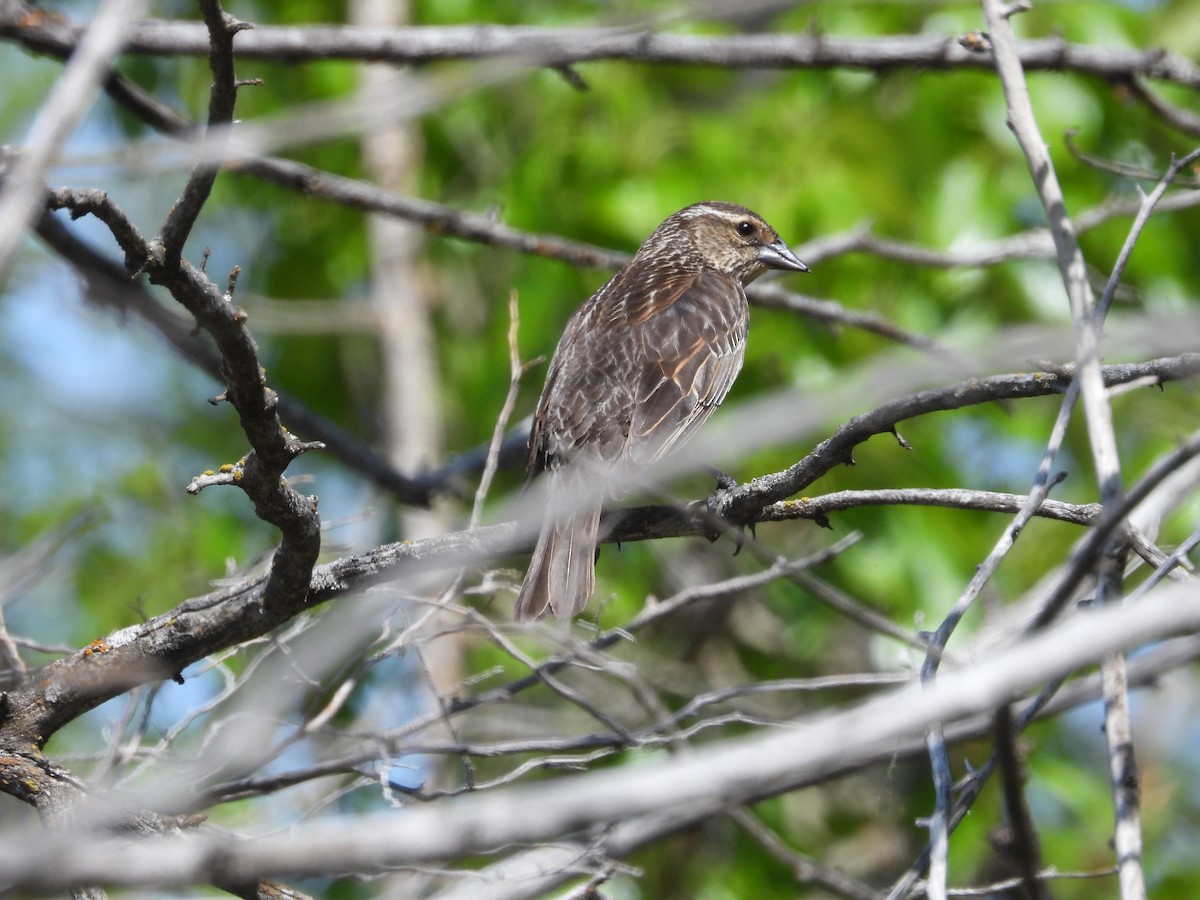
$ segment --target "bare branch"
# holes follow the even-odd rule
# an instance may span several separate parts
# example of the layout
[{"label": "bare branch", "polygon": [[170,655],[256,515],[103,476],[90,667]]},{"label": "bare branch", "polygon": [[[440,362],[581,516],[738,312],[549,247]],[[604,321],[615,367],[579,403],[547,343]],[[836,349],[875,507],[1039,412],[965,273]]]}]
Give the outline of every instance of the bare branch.
[{"label": "bare branch", "polygon": [[[853,463],[852,451],[856,446],[876,434],[893,433],[898,422],[918,415],[1002,399],[1045,395],[1065,392],[1073,380],[1074,366],[1068,366],[1053,372],[1046,371],[972,379],[949,387],[916,393],[887,402],[873,410],[855,417],[839,428],[834,435],[818,444],[806,457],[784,471],[758,477],[723,496],[719,508],[720,514],[731,521],[750,521],[762,505],[781,501],[797,494],[837,465]],[[1181,377],[1191,377],[1200,371],[1200,354],[1185,354],[1167,365],[1169,369],[1180,372]],[[1103,377],[1108,384],[1134,377],[1134,370],[1121,367],[1104,367]]]},{"label": "bare branch", "polygon": [[[244,324],[245,316],[203,273],[182,259],[168,259],[161,246],[145,240],[117,205],[101,191],[51,191],[48,202],[51,208],[69,208],[75,216],[90,212],[108,225],[124,251],[130,269],[146,271],[153,281],[163,284],[213,337],[222,355],[222,370],[227,386],[222,396],[234,406],[253,450],[229,468],[232,479],[251,498],[258,516],[280,528],[282,539],[266,578],[252,590],[256,600],[240,610],[258,623],[247,630],[247,619],[232,618],[239,623],[225,637],[233,642],[266,632],[291,617],[307,595],[312,570],[321,544],[315,498],[302,497],[281,478],[293,458],[318,445],[302,442],[285,430],[278,419],[276,394],[267,386],[255,342]],[[43,669],[33,684],[17,691],[55,692],[54,704],[15,704],[11,715],[0,722],[0,736],[7,746],[42,745],[56,730],[98,700],[118,694],[139,683],[178,674],[184,665],[219,647],[189,634],[177,645],[171,639],[179,623],[162,621],[157,628],[120,635]],[[231,58],[220,77],[228,91],[234,90]],[[190,647],[201,652],[193,657],[182,647]],[[215,1],[209,9],[219,15]],[[150,640],[135,641],[135,634]]]},{"label": "bare branch", "polygon": [[[76,269],[84,280],[89,301],[123,314],[132,313],[143,319],[163,337],[181,357],[219,381],[223,380],[220,355],[199,339],[185,317],[166,307],[140,282],[130,280],[127,273],[109,259],[79,239],[55,217],[46,213],[35,227],[42,240]],[[399,502],[421,506],[428,505],[432,492],[445,487],[447,481],[459,475],[454,460],[447,464],[440,473],[414,478],[405,477],[363,441],[288,394],[278,393],[277,398],[280,416],[298,431],[309,435],[325,444],[327,450],[368,480],[391,493]]]},{"label": "bare branch", "polygon": [[[208,107],[208,128],[210,132],[222,132],[232,123],[237,90],[234,73],[233,38],[236,33],[249,27],[223,12],[217,0],[202,0],[200,5],[207,33],[208,55],[213,78]],[[180,197],[171,208],[155,243],[160,245],[169,263],[180,259],[185,241],[210,194],[220,168],[219,164],[205,163],[194,169]]]},{"label": "bare branch", "polygon": [[877,900],[878,894],[868,886],[838,870],[791,848],[751,811],[742,806],[730,811],[730,817],[744,829],[769,853],[789,868],[798,883],[817,886],[848,900]]},{"label": "bare branch", "polygon": [[[13,693],[13,705],[21,714],[0,727],[45,738],[78,714],[136,685],[174,675],[187,665],[225,647],[268,632],[301,611],[356,590],[430,569],[447,570],[528,549],[514,524],[486,526],[425,540],[384,545],[362,555],[347,557],[316,567],[302,586],[272,595],[272,602],[263,605],[269,588],[263,575],[233,583],[210,594],[180,603],[175,609],[105,638],[102,654],[82,650],[49,666],[35,682]],[[977,379],[951,387],[901,398],[848,423],[807,457],[785,472],[762,476],[736,490],[753,518],[770,506],[769,518],[806,518],[804,502],[774,507],[794,470],[812,475],[807,484],[841,460],[841,455],[872,434],[888,431],[896,421],[931,411],[1020,396],[1037,396],[1061,392],[1070,371]],[[677,508],[642,508],[617,511],[606,540],[614,542],[706,534],[705,516]],[[1115,383],[1152,374],[1164,381],[1193,376],[1200,368],[1200,353],[1141,364],[1105,367],[1105,376]],[[1009,509],[1014,500],[997,497],[899,494],[899,502],[931,501],[952,506]],[[1065,577],[1062,600],[1052,600],[1039,622],[1049,622],[1077,582]],[[812,502],[817,515],[845,506],[855,498],[833,495],[826,508],[819,497]],[[58,692],[56,704],[40,702],[51,686]],[[1180,460],[1163,464],[1153,483],[1165,476]],[[1200,439],[1195,439],[1180,452],[1200,453]],[[862,502],[874,502],[882,498],[867,494]],[[1128,500],[1135,501],[1144,494],[1139,489]],[[1117,523],[1105,524],[1105,537]],[[1081,559],[1094,551],[1080,549]],[[1051,507],[1066,516],[1066,508]],[[1089,514],[1076,510],[1073,517]]]},{"label": "bare branch", "polygon": [[410,810],[405,816],[301,826],[278,836],[234,842],[201,837],[136,841],[63,833],[0,846],[0,867],[11,890],[55,890],[73,882],[178,885],[208,880],[216,866],[230,877],[256,878],[284,872],[299,875],[346,871],[369,872],[575,832],[590,826],[671,812],[680,821],[715,814],[728,801],[750,802],[805,784],[829,766],[890,757],[896,742],[924,731],[933,722],[953,722],[1008,702],[1035,685],[1096,663],[1102,656],[1200,628],[1200,599],[1190,587],[1173,585],[1136,607],[1109,607],[1072,620],[916,692],[909,690],[876,698],[845,711],[798,723],[794,727],[703,748],[681,759],[571,777],[569,788],[555,780],[533,786],[508,788],[460,802]]},{"label": "bare branch", "polygon": [[[476,884],[439,893],[436,900],[525,900],[542,896],[544,891],[570,877],[572,868],[554,862],[586,852],[576,844],[555,844],[517,854],[490,866],[481,873],[486,887]],[[1168,641],[1131,659],[1131,683],[1154,685],[1160,674],[1200,658],[1200,638],[1192,635]],[[602,848],[608,855],[620,858],[688,824],[669,818],[644,817],[618,824],[604,833]],[[1069,682],[1051,698],[1024,713],[1017,724],[1023,728],[1036,716],[1056,715],[1081,703],[1094,702],[1100,695],[1099,675],[1092,675]],[[994,724],[990,714],[977,716],[946,727],[947,739],[954,744],[987,736]],[[888,761],[891,766],[900,760],[911,759],[925,751],[920,734],[909,739],[894,744]],[[1114,868],[1097,872],[1061,874],[1067,878],[1099,877],[1116,873]],[[964,790],[965,799],[972,798],[987,780],[975,778]],[[988,891],[969,888],[947,890],[948,896],[975,896]],[[827,779],[859,771],[857,766],[848,766],[826,773]],[[979,770],[980,775],[995,769],[993,760]],[[1048,870],[1041,873],[1042,877],[1053,877],[1058,873]],[[968,802],[962,805],[962,817],[971,806]],[[906,889],[918,884],[914,874]],[[957,809],[952,826],[960,819]],[[908,896],[904,892],[891,896]]]},{"label": "bare branch", "polygon": [[1019,753],[1011,709],[1003,705],[996,713],[994,733],[1008,827],[1006,834],[1006,855],[1014,859],[1020,871],[1022,887],[1029,900],[1051,900],[1049,889],[1039,875],[1041,868],[1040,844],[1024,795],[1025,778]]},{"label": "bare branch", "polygon": [[1174,129],[1194,137],[1200,137],[1200,117],[1190,111],[1171,104],[1142,80],[1135,77],[1129,83],[1129,87],[1148,108]]},{"label": "bare branch", "polygon": [[[724,68],[854,68],[882,72],[899,68],[992,70],[991,53],[977,53],[960,46],[958,35],[917,34],[854,39],[811,33],[706,36],[662,33],[642,27],[543,28],[522,26],[472,25],[372,29],[347,26],[259,26],[238,45],[244,57],[295,61],[337,59],[415,64],[497,58],[554,66],[592,61],[632,61],[650,64],[716,66]],[[1144,51],[1073,44],[1057,38],[1022,41],[1018,58],[1029,71],[1072,71],[1112,81],[1127,81],[1138,75],[1196,88],[1200,86],[1200,70],[1183,57],[1157,49]],[[194,23],[150,20],[131,27],[126,52],[156,55],[207,55],[208,49],[206,29]],[[0,22],[0,36],[19,38],[33,48],[45,50],[78,40],[79,26],[42,16],[22,17],[24,4],[9,1]]]},{"label": "bare branch", "polygon": [[[46,174],[57,159],[60,149],[91,104],[113,61],[128,38],[129,22],[142,14],[147,6],[145,0],[105,0],[97,11],[89,27],[77,33],[72,43],[78,47],[31,126],[23,152],[15,159],[0,160],[0,284],[6,280],[13,254],[28,224],[38,213]],[[5,8],[4,13],[16,12]]]}]

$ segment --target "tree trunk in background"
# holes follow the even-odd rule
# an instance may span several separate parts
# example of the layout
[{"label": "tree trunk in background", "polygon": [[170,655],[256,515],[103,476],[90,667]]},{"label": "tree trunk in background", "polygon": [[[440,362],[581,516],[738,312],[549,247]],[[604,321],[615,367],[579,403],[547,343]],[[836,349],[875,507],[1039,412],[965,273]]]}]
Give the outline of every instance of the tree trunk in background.
[{"label": "tree trunk in background", "polygon": [[[423,234],[419,227],[394,218],[376,215],[368,217],[368,235],[371,264],[370,304],[376,312],[382,364],[380,408],[383,417],[386,454],[400,472],[413,473],[442,459],[441,390],[426,277],[420,271]],[[364,134],[361,145],[367,177],[384,189],[411,194],[422,149],[419,128],[413,121],[389,125]],[[409,0],[351,0],[349,15],[351,24],[367,27],[394,27],[410,24]],[[426,664],[433,680],[433,688],[443,695],[453,692],[461,683],[461,669],[457,642],[440,640],[426,649]],[[399,524],[404,538],[417,540],[446,530],[436,510],[405,509]],[[361,72],[362,86],[369,91],[399,91],[404,89],[393,65],[364,63]]]}]

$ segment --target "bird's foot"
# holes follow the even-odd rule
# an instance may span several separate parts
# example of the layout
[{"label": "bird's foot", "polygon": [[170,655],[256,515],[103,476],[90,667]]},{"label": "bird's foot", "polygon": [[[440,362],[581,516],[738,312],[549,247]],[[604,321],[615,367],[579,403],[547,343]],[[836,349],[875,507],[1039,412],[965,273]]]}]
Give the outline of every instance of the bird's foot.
[{"label": "bird's foot", "polygon": [[723,498],[739,486],[738,482],[733,477],[722,471],[709,467],[710,472],[716,480],[717,488],[704,502],[706,515],[704,535],[709,542],[714,542],[723,534],[733,534],[735,542],[734,557],[740,553],[745,543],[745,533],[748,528],[752,538],[756,537],[755,522],[734,523],[723,518],[720,511]]}]

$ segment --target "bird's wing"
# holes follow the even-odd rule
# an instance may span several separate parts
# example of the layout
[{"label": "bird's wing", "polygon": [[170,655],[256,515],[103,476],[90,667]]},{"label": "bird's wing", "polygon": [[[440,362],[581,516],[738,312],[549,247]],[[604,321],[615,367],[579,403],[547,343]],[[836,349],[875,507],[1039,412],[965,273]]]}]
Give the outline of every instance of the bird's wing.
[{"label": "bird's wing", "polygon": [[623,308],[627,295],[621,288],[621,272],[571,315],[550,363],[547,379],[532,424],[526,473],[527,481],[547,469],[560,467],[573,459],[585,464],[615,463],[625,452],[633,405],[634,375],[639,369],[639,345],[635,342],[627,315],[614,315],[614,309]]},{"label": "bird's wing", "polygon": [[638,374],[627,452],[634,463],[651,464],[688,439],[724,399],[742,366],[747,328],[746,300],[740,284],[730,277],[708,270],[691,278],[684,288],[642,321],[639,331],[642,360]]},{"label": "bird's wing", "polygon": [[667,271],[654,273],[630,287],[618,275],[581,307],[568,323],[554,355],[535,417],[529,447],[527,479],[574,457],[602,464],[624,459],[640,464],[652,463],[690,437],[726,396],[743,362],[747,313],[744,291],[735,279],[712,271]]}]

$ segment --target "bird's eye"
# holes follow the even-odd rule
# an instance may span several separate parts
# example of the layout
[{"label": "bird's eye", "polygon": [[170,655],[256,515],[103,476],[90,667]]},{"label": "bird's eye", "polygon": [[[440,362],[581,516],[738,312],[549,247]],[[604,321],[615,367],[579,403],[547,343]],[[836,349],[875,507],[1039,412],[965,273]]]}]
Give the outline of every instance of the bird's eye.
[{"label": "bird's eye", "polygon": [[755,225],[749,221],[741,221],[736,227],[738,234],[744,237],[748,237],[754,234],[756,230]]}]

